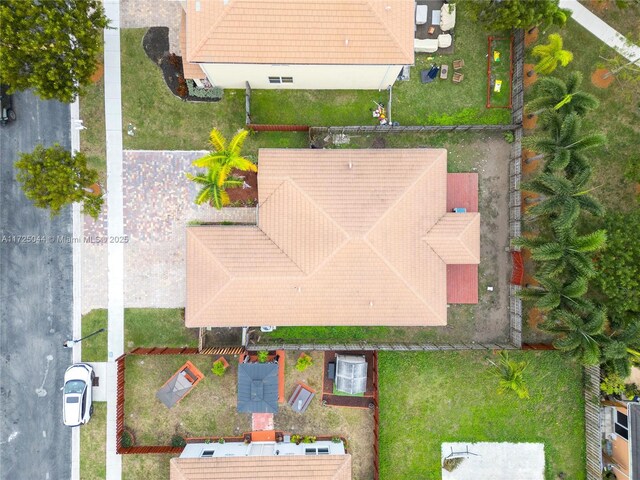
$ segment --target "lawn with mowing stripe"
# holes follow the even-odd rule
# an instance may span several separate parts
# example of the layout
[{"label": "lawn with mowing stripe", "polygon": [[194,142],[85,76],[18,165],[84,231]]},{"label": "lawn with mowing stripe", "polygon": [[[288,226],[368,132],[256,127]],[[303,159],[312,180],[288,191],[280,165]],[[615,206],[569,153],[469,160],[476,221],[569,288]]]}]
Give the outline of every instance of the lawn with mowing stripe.
[{"label": "lawn with mowing stripe", "polygon": [[572,480],[585,479],[585,442],[582,370],[579,365],[556,352],[512,352],[511,359],[529,361],[525,376],[531,398],[523,401],[514,395],[501,395],[496,392],[498,379],[492,375],[488,359],[497,359],[490,351],[465,352],[379,353],[380,437],[380,478],[387,480],[418,478],[441,479],[441,445],[445,442],[523,442],[544,443],[546,469],[545,478],[553,480],[563,473]]},{"label": "lawn with mowing stripe", "polygon": [[[197,329],[189,329],[184,326],[184,309],[125,309],[124,322],[125,334],[124,341],[125,352],[137,347],[151,347],[155,346],[170,347],[198,347]],[[82,341],[82,360],[88,362],[102,362],[107,361],[107,336],[106,332]],[[82,317],[82,331],[84,335],[102,328],[107,328],[107,309],[95,309]]]}]

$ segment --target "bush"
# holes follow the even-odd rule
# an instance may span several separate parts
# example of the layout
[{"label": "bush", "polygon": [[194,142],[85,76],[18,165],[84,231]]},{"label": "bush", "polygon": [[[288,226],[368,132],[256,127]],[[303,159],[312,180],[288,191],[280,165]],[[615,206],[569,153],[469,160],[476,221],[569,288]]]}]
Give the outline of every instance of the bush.
[{"label": "bush", "polygon": [[306,354],[304,354],[298,358],[296,365],[296,369],[301,372],[304,371],[313,364],[313,360],[311,356]]},{"label": "bush", "polygon": [[186,84],[188,88],[188,92],[189,96],[200,98],[217,99],[221,99],[223,95],[223,89],[219,87],[204,88],[198,87],[192,79],[187,79]]},{"label": "bush", "polygon": [[186,446],[186,442],[184,438],[181,436],[176,434],[172,436],[171,441],[171,446],[175,448],[179,448],[184,447]]},{"label": "bush", "polygon": [[341,441],[342,441],[340,437],[336,436],[335,436],[333,437],[332,437],[331,441],[334,443],[341,443]]},{"label": "bush", "polygon": [[174,68],[179,69],[181,66],[181,60],[179,56],[178,56],[174,53],[170,53],[168,57],[169,62]]},{"label": "bush", "polygon": [[622,378],[617,374],[613,373],[606,376],[601,383],[600,387],[602,392],[606,395],[619,395],[625,392],[626,387]]},{"label": "bush", "polygon": [[188,95],[188,88],[185,80],[184,77],[180,76],[178,78],[178,86],[176,90],[176,93],[182,98],[186,98]]},{"label": "bush", "polygon": [[515,138],[514,137],[514,133],[511,131],[506,131],[504,134],[504,138],[506,142],[510,144],[514,142]]},{"label": "bush", "polygon": [[302,436],[297,434],[293,434],[295,435],[291,435],[290,441],[297,444],[298,443],[302,440]]},{"label": "bush", "polygon": [[218,439],[218,443],[220,444],[224,444],[225,443],[225,439],[221,437],[221,438]]},{"label": "bush", "polygon": [[312,436],[306,436],[302,439],[301,443],[309,444],[314,443],[316,442],[317,438],[318,437]]},{"label": "bush", "polygon": [[122,434],[121,435],[121,444],[122,448],[129,448],[133,446],[134,442],[133,438],[131,434],[128,430],[123,430]]},{"label": "bush", "polygon": [[214,361],[212,370],[211,370],[213,374],[220,377],[224,375],[226,370],[224,363],[220,360],[219,360],[215,362]]},{"label": "bush", "polygon": [[269,351],[258,351],[257,356],[259,364],[260,363],[264,363],[267,361],[269,353],[267,352]]}]

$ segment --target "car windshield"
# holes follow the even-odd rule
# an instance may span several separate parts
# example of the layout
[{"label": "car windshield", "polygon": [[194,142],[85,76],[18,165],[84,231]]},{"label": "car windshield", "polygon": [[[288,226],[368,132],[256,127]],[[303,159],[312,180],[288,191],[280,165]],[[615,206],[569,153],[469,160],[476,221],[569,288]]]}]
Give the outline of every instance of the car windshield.
[{"label": "car windshield", "polygon": [[64,389],[64,393],[67,394],[79,394],[83,392],[85,387],[85,382],[84,382],[80,380],[70,380],[65,384]]}]

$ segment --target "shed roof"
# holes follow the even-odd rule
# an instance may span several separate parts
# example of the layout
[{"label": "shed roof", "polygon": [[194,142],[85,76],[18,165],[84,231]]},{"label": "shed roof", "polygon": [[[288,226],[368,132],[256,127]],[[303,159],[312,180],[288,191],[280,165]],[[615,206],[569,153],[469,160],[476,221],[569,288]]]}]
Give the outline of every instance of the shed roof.
[{"label": "shed roof", "polygon": [[364,356],[342,355],[336,355],[336,371],[335,386],[336,390],[350,394],[360,394],[366,392],[367,376],[367,363]]},{"label": "shed roof", "polygon": [[258,480],[280,480],[284,478],[293,478],[301,480],[352,480],[352,467],[351,454],[344,455],[326,455],[308,456],[302,455],[280,456],[260,456],[199,458],[171,458],[170,463],[170,480],[239,480],[248,478]]},{"label": "shed roof", "polygon": [[187,0],[185,7],[186,15],[186,49],[183,53],[188,62],[215,63],[284,64],[339,64],[402,65],[413,64],[414,0],[261,0]]},{"label": "shed roof", "polygon": [[187,294],[186,323],[187,327],[261,325],[445,325],[447,317],[446,264],[479,264],[479,213],[451,214],[446,212],[447,168],[446,149],[325,150],[261,149],[259,153],[259,218],[257,226],[200,226],[187,228]]},{"label": "shed roof", "polygon": [[274,363],[248,363],[246,364],[239,364],[238,373],[238,387],[237,410],[240,412],[259,413],[278,413],[278,365]]}]

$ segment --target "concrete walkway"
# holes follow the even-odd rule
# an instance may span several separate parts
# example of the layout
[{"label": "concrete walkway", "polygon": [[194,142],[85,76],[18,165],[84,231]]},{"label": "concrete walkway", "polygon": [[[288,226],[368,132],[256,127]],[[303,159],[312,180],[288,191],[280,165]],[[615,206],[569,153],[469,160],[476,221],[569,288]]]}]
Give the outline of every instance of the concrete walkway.
[{"label": "concrete walkway", "polygon": [[[110,20],[110,29],[104,29],[104,83],[106,134],[106,140],[108,223],[107,233],[110,240],[123,237],[122,140],[121,82],[120,47],[120,0],[104,0],[105,13]],[[108,241],[108,359],[106,371],[107,420],[106,431],[106,480],[121,480],[122,464],[121,457],[116,452],[116,413],[117,391],[117,370],[115,360],[123,354],[124,288],[124,243]]]},{"label": "concrete walkway", "polygon": [[578,23],[625,58],[631,62],[640,63],[640,47],[636,45],[628,43],[623,35],[618,32],[581,4],[576,0],[559,0],[560,7],[568,9],[572,11],[572,18]]}]

